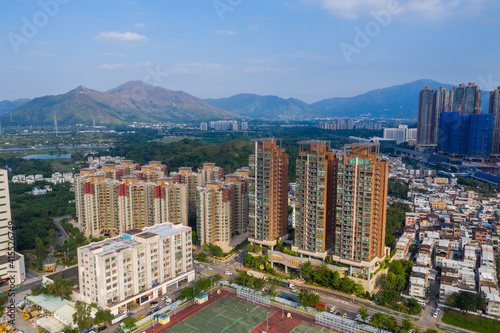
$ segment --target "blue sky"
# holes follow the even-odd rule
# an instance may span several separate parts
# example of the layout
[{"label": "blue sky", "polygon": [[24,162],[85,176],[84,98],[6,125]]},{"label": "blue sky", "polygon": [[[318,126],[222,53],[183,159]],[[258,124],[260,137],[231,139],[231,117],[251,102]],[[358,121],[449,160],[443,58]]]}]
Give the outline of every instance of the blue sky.
[{"label": "blue sky", "polygon": [[173,90],[182,90],[201,98],[224,97],[243,92],[299,98],[311,102],[333,97],[353,96],[370,90],[427,78],[450,84],[476,82],[485,90],[500,86],[500,2],[496,0],[186,0],[121,1],[117,0],[64,0],[14,1],[0,0],[0,100],[64,93],[80,85],[103,91],[130,80],[141,80]]}]

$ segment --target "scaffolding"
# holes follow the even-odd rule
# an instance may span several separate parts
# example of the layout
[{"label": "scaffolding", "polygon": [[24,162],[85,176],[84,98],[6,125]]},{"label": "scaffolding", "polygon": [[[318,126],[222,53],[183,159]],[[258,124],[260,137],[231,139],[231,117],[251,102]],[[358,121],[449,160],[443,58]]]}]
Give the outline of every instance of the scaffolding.
[{"label": "scaffolding", "polygon": [[270,298],[267,296],[256,292],[252,292],[248,290],[241,289],[237,289],[237,296],[247,300],[247,301],[259,304],[268,307],[270,307]]},{"label": "scaffolding", "polygon": [[320,313],[316,315],[316,323],[327,327],[333,330],[349,333],[362,333],[362,331],[357,324],[348,319],[337,316],[327,313]]}]

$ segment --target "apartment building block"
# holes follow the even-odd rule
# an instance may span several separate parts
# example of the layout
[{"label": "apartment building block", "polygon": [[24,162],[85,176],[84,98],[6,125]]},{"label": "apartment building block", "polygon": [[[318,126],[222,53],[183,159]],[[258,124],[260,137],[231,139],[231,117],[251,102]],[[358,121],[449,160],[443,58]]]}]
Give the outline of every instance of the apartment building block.
[{"label": "apartment building block", "polygon": [[195,277],[192,259],[192,249],[191,228],[179,224],[165,223],[151,227],[142,229],[134,229],[123,232],[122,235],[78,248],[79,282],[80,292],[78,299],[88,304],[93,303],[116,314],[122,309],[126,309],[128,304],[134,302],[144,304],[165,293],[170,286],[178,286],[180,281],[191,282]]},{"label": "apartment building block", "polygon": [[231,189],[232,217],[232,221],[231,226],[232,228],[231,235],[240,235],[248,232],[249,214],[248,180],[247,182],[248,175],[246,176],[240,171],[240,176],[237,173],[225,175],[225,184]]},{"label": "apartment building block", "polygon": [[165,222],[180,223],[187,226],[187,202],[188,190],[187,185],[175,184],[173,179],[164,177],[166,168],[158,164],[152,164],[140,168],[134,167],[131,161],[122,161],[119,166],[104,165],[104,169],[83,170],[75,178],[75,198],[78,223],[82,226],[86,235],[100,236],[105,233],[116,235],[126,230],[146,227]]},{"label": "apartment building block", "polygon": [[232,234],[232,212],[231,191],[230,187],[224,185],[223,181],[213,181],[202,187],[197,187],[196,208],[196,234],[201,245],[206,244],[211,244],[219,246],[226,252],[228,251]]},{"label": "apartment building block", "polygon": [[248,179],[249,193],[249,242],[267,246],[272,246],[276,245],[276,238],[287,235],[288,177],[288,157],[281,145],[281,139],[267,138],[253,140],[254,144],[254,153],[249,156],[249,175]]},{"label": "apartment building block", "polygon": [[379,159],[379,145],[371,143],[359,143],[345,146],[338,166],[335,240],[333,259],[354,266],[362,267],[370,272],[375,268],[375,264],[383,259],[386,255],[385,242],[385,230],[387,199],[388,173],[388,163]]},{"label": "apartment building block", "polygon": [[14,251],[14,243],[12,237],[12,222],[8,178],[8,171],[6,170],[0,169],[0,288],[7,287],[10,285],[19,285],[24,281],[26,277],[24,256]]},{"label": "apartment building block", "polygon": [[334,152],[330,150],[330,143],[326,141],[310,140],[299,142],[299,156],[296,162],[295,212],[295,235],[292,250],[310,256],[325,259],[329,249],[333,247],[334,237],[337,178],[338,161]]}]

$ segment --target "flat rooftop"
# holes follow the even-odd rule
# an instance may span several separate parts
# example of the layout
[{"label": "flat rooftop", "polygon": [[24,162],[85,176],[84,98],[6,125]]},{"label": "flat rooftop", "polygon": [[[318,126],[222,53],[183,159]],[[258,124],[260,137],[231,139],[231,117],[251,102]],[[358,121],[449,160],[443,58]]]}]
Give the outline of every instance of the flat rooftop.
[{"label": "flat rooftop", "polygon": [[[10,262],[9,261],[10,256],[6,254],[2,255],[0,255],[0,265],[4,265]],[[20,259],[21,257],[16,253],[14,253],[14,260],[16,261]]]},{"label": "flat rooftop", "polygon": [[53,281],[57,275],[61,274],[63,279],[72,281],[74,282],[74,286],[78,289],[79,285],[79,268],[78,266],[74,266],[67,269],[51,274],[46,276],[46,278],[51,280]]}]

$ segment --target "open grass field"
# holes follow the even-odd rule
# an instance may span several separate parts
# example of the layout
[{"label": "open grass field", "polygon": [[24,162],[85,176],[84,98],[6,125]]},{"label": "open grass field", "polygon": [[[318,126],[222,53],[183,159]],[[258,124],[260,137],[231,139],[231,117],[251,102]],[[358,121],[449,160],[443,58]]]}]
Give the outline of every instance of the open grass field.
[{"label": "open grass field", "polygon": [[500,332],[500,322],[488,319],[484,319],[476,316],[470,315],[464,315],[456,311],[446,310],[442,318],[442,321],[447,324],[482,333],[496,333]]}]

